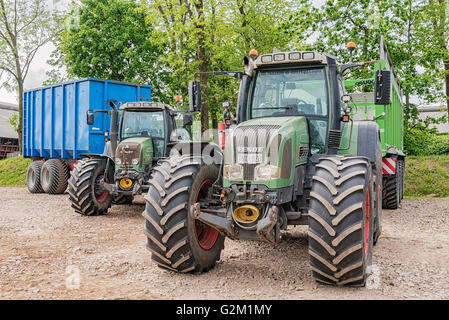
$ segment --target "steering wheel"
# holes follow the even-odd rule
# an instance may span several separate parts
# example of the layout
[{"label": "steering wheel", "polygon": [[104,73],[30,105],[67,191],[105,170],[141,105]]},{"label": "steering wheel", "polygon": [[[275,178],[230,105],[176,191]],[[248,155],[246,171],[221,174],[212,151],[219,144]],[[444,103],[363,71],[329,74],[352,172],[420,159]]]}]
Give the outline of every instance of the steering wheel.
[{"label": "steering wheel", "polygon": [[305,105],[309,104],[305,101],[301,99],[298,99],[298,103],[299,101],[298,105],[301,104],[305,104]]}]

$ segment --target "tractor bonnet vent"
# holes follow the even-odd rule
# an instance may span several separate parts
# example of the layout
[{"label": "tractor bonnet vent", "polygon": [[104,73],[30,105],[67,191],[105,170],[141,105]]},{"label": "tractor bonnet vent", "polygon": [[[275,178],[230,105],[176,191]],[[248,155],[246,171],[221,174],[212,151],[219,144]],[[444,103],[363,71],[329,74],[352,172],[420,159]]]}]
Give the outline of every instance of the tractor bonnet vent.
[{"label": "tractor bonnet vent", "polygon": [[[251,125],[239,127],[234,131],[234,150],[236,157],[235,161],[243,166],[244,170],[244,180],[254,180],[254,170],[256,166],[264,161],[265,150],[271,139],[281,127],[280,125]],[[248,160],[241,163],[239,163],[239,159],[243,159]]]},{"label": "tractor bonnet vent", "polygon": [[341,139],[342,135],[342,131],[338,130],[330,130],[329,134],[328,147],[330,149],[339,149],[340,147]]}]

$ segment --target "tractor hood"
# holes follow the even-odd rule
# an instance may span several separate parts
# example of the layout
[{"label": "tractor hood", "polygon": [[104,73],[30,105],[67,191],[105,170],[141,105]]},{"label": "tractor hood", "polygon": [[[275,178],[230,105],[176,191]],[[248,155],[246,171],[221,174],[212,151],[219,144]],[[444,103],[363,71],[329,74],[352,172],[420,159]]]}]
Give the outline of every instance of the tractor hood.
[{"label": "tractor hood", "polygon": [[[307,121],[305,117],[271,117],[269,118],[253,119],[240,124],[230,132],[230,136],[226,139],[225,156],[225,168],[224,177],[233,182],[243,181],[260,184],[270,184],[276,180],[282,180],[286,184],[293,179],[294,167],[304,161],[304,154],[308,155],[309,138]],[[229,174],[228,169],[235,175]],[[273,174],[266,175],[267,171]]]},{"label": "tractor hood", "polygon": [[147,164],[151,164],[153,152],[152,140],[151,137],[135,137],[121,141],[117,147],[116,154],[116,163],[119,167],[124,168],[132,168],[139,171]]}]

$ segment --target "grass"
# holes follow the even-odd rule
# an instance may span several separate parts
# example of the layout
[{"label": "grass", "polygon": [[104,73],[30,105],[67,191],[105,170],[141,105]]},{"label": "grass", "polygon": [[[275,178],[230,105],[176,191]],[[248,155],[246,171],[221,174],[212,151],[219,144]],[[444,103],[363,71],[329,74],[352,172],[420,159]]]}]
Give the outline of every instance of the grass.
[{"label": "grass", "polygon": [[28,167],[31,162],[31,159],[25,159],[21,157],[17,157],[0,160],[0,186],[26,186],[26,172]]},{"label": "grass", "polygon": [[449,197],[449,155],[442,155],[441,156],[407,157],[406,160],[405,189],[405,196],[410,197],[421,197],[425,196],[436,197]]}]

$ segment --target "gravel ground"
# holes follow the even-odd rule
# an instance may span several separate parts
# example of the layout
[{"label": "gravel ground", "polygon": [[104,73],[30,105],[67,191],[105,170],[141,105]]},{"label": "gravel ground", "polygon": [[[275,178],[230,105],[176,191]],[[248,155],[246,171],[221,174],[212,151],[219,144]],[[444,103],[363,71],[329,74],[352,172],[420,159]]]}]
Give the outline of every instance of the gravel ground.
[{"label": "gravel ground", "polygon": [[289,230],[284,236],[284,241],[277,245],[255,242],[237,242],[226,240],[225,249],[217,266],[207,274],[199,275],[176,274],[160,269],[151,262],[149,253],[145,248],[142,212],[144,208],[143,198],[136,199],[135,204],[126,206],[113,206],[108,215],[97,217],[82,217],[69,208],[67,196],[31,195],[25,188],[0,188],[0,299],[240,299],[449,299],[449,199],[431,200],[406,200],[399,211],[384,211],[384,231],[374,251],[373,264],[373,273],[366,288],[337,288],[318,284],[313,281],[308,263],[306,227],[299,227]]}]

